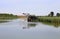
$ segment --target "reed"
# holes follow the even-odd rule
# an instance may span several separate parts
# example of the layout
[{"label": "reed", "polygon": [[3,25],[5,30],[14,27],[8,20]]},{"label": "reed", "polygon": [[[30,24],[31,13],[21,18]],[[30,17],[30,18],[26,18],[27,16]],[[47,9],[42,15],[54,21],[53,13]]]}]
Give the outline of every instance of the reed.
[{"label": "reed", "polygon": [[50,17],[42,16],[37,18],[39,18],[38,22],[39,20],[39,22],[48,23],[53,24],[55,26],[59,26],[60,24],[60,17]]}]

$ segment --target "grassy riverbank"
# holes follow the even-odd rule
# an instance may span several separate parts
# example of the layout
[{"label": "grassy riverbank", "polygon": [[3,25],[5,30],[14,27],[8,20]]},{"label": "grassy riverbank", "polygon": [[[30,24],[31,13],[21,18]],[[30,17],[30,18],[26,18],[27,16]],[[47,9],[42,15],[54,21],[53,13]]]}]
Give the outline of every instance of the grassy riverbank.
[{"label": "grassy riverbank", "polygon": [[4,20],[13,19],[17,18],[17,15],[9,14],[0,14],[0,20]]},{"label": "grassy riverbank", "polygon": [[0,23],[3,22],[7,22],[7,20],[17,19],[19,17],[17,15],[9,14],[0,14]]},{"label": "grassy riverbank", "polygon": [[38,21],[46,24],[50,24],[55,26],[59,26],[60,24],[60,17],[54,17],[42,16],[37,17],[40,19]]},{"label": "grassy riverbank", "polygon": [[40,22],[58,22],[59,21],[60,23],[60,17],[49,17],[45,16],[41,16],[39,17],[38,17]]}]

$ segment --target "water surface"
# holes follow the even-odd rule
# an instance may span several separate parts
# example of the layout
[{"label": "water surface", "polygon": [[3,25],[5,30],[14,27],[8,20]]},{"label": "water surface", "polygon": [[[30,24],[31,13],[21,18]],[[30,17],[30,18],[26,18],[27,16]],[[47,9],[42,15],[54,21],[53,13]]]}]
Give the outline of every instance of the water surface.
[{"label": "water surface", "polygon": [[29,22],[29,23],[25,21],[23,21],[20,19],[15,19],[17,20],[13,20],[9,22],[0,23],[0,39],[60,39],[60,27],[57,28],[52,25],[47,25],[42,23],[36,22]]}]

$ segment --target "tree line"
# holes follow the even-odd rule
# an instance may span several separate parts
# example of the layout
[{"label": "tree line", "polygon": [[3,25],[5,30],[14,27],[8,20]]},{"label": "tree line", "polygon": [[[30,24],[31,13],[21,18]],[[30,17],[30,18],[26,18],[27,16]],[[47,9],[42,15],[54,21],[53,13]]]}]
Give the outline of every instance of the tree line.
[{"label": "tree line", "polygon": [[0,17],[9,17],[16,16],[18,15],[8,14],[0,14]]},{"label": "tree line", "polygon": [[[52,10],[49,15],[48,13],[48,17],[49,16],[53,17],[54,16],[54,12]],[[60,15],[60,13],[57,13],[56,16],[59,17]]]}]

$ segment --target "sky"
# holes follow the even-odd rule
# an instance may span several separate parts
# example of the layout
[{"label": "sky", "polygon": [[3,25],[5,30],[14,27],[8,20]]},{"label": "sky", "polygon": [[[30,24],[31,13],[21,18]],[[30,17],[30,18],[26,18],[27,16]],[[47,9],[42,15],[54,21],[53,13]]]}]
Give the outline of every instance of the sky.
[{"label": "sky", "polygon": [[42,16],[47,15],[52,11],[56,14],[58,12],[60,12],[60,0],[0,0],[0,13],[9,13],[17,15],[19,15],[23,13],[28,13],[38,15],[44,15]]}]

